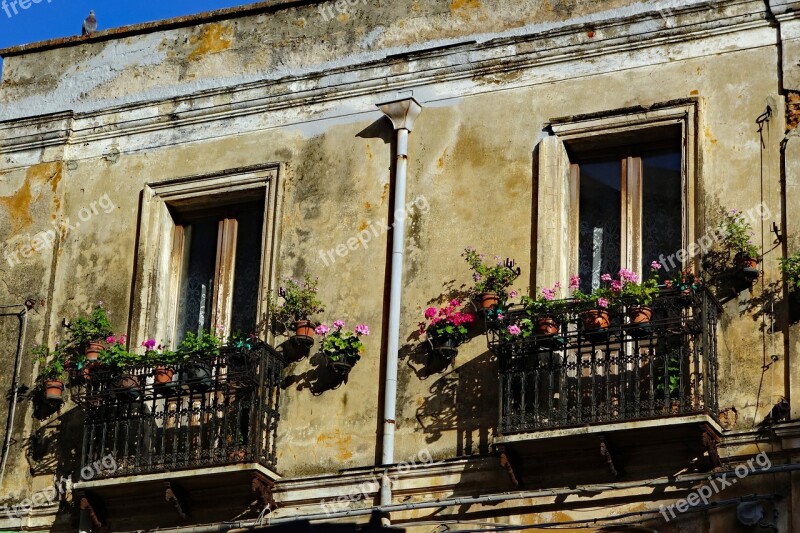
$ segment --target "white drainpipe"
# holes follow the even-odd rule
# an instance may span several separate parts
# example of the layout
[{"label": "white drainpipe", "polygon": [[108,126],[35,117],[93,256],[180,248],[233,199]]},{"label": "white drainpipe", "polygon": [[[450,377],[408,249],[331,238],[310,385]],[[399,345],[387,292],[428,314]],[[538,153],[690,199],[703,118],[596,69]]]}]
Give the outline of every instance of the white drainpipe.
[{"label": "white drainpipe", "polygon": [[[394,218],[389,311],[388,340],[385,383],[382,465],[394,464],[394,444],[399,341],[400,335],[400,322],[402,279],[404,264],[405,212],[403,216]],[[377,105],[391,121],[397,133],[397,147],[394,198],[395,212],[405,208],[407,170],[408,166],[408,140],[414,121],[423,109],[413,97]],[[390,505],[392,498],[391,482],[386,474],[382,477],[380,506]]]}]

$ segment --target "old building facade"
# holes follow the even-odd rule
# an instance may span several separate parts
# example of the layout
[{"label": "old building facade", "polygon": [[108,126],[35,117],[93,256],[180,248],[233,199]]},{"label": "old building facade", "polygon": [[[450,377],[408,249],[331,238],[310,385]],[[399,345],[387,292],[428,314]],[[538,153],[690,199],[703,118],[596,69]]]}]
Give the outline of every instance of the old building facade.
[{"label": "old building facade", "polygon": [[[8,393],[0,413],[6,421],[0,483],[2,530],[133,530],[196,527],[195,533],[289,523],[299,517],[363,523],[380,503],[392,524],[414,532],[523,530],[555,524],[576,530],[685,531],[800,531],[800,425],[800,370],[794,293],[781,276],[777,260],[800,250],[800,137],[800,3],[789,0],[728,0],[701,2],[435,0],[271,1],[245,7],[4,50],[0,106],[0,276],[2,389]],[[442,304],[474,284],[462,255],[466,247],[513,260],[521,273],[513,288],[538,292],[579,273],[584,287],[598,287],[600,273],[626,268],[643,273],[653,259],[672,272],[690,266],[707,280],[685,305],[668,290],[657,297],[654,327],[635,331],[616,321],[606,337],[587,337],[568,308],[558,341],[518,340],[475,303],[463,304],[477,317],[453,361],[442,363],[418,331],[426,307]],[[175,346],[185,331],[212,328],[225,338],[236,329],[255,331],[264,342],[241,369],[231,356],[218,356],[207,384],[158,395],[150,368],[135,399],[94,395],[90,379],[73,371],[62,406],[43,400],[31,348],[64,339],[65,325],[101,302],[132,350],[149,337]],[[269,298],[291,277],[319,277],[320,321],[368,324],[363,357],[344,378],[334,374],[317,350],[265,326]],[[714,233],[724,214],[736,209],[749,216],[761,260],[757,279],[740,283]]]}]

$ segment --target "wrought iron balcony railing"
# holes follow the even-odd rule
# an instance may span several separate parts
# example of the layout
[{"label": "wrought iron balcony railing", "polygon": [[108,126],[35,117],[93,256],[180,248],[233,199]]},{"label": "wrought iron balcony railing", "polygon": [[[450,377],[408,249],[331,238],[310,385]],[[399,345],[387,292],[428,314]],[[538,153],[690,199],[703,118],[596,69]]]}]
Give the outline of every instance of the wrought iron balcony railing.
[{"label": "wrought iron balcony railing", "polygon": [[72,376],[79,383],[74,395],[85,407],[82,465],[89,466],[109,456],[114,457],[115,469],[99,472],[104,477],[132,475],[254,462],[274,469],[276,461],[275,440],[279,416],[278,407],[282,374],[285,364],[274,349],[263,343],[250,348],[222,348],[217,357],[195,357],[171,366],[136,365],[112,372],[101,365],[86,368]]},{"label": "wrought iron balcony railing", "polygon": [[627,323],[623,314],[612,315],[609,327],[598,332],[583,331],[579,315],[587,309],[571,299],[562,301],[562,320],[558,332],[553,335],[534,335],[523,339],[502,333],[505,326],[526,317],[522,310],[509,309],[500,323],[490,327],[489,345],[500,361],[500,433],[507,434],[597,424],[605,424],[680,415],[705,413],[714,416],[718,414],[716,325],[720,306],[710,293],[704,289],[687,296],[675,290],[663,290],[651,306],[653,314],[649,324],[635,325]]}]

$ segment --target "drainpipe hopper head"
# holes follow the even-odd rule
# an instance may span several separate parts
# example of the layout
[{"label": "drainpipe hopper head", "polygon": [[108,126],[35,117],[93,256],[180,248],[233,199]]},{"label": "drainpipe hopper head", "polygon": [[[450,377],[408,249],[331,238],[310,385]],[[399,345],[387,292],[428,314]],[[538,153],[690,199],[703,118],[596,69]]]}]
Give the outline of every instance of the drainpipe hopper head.
[{"label": "drainpipe hopper head", "polygon": [[415,120],[422,110],[422,106],[412,97],[403,99],[392,101],[377,105],[380,109],[391,121],[395,130],[404,129],[411,131]]}]

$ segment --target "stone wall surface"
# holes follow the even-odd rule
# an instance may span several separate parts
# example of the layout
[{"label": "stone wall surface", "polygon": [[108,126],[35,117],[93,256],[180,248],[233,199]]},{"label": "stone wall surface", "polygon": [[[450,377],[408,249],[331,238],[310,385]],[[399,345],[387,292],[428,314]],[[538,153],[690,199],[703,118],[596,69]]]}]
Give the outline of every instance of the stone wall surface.
[{"label": "stone wall surface", "polygon": [[[320,277],[320,296],[327,304],[326,321],[366,322],[371,328],[363,358],[340,388],[319,392],[314,358],[290,364],[283,393],[278,440],[278,470],[287,480],[373,466],[380,456],[383,355],[388,331],[389,235],[384,231],[341,255],[334,251],[364,230],[389,226],[397,201],[392,194],[392,127],[374,105],[411,94],[424,106],[411,134],[407,202],[414,202],[407,225],[395,457],[398,462],[427,450],[437,460],[488,455],[498,432],[498,366],[479,327],[448,370],[428,376],[420,365],[418,323],[426,306],[440,304],[470,283],[469,270],[460,255],[466,246],[516,260],[522,269],[519,290],[535,285],[537,145],[552,119],[681,101],[697,103],[693,218],[688,221],[697,237],[716,227],[722,210],[747,210],[763,202],[772,215],[756,227],[756,243],[764,249],[763,277],[751,290],[718,296],[725,302],[718,335],[720,403],[730,430],[750,430],[780,398],[797,390],[797,365],[787,357],[796,350],[797,336],[780,282],[772,227],[786,211],[789,253],[796,251],[797,138],[789,138],[783,170],[780,143],[786,128],[796,128],[796,92],[784,104],[778,67],[781,54],[762,2],[719,2],[658,6],[630,1],[364,0],[326,21],[319,10],[326,4],[275,6],[237,16],[223,16],[195,24],[6,52],[0,96],[0,236],[5,259],[0,264],[0,303],[31,300],[26,345],[60,339],[63,321],[103,300],[119,333],[129,331],[137,289],[136,263],[153,250],[139,233],[144,184],[266,163],[278,165],[281,192],[275,277],[311,275]],[[29,435],[81,434],[79,409],[71,405],[44,421],[36,420],[30,400],[20,404],[2,493],[18,499],[50,483],[55,467],[46,460],[58,456],[59,468],[74,464],[76,448],[41,437],[50,453],[30,458],[25,444]],[[12,365],[16,323],[0,322],[0,361]],[[755,122],[769,104],[774,110],[762,142]],[[37,234],[57,227],[55,244],[30,246]],[[35,373],[32,358],[25,354],[21,381],[31,387]],[[537,521],[560,520],[567,516],[555,511]],[[479,490],[481,482],[474,479],[458,490]],[[773,304],[783,319],[771,324]],[[773,353],[779,361],[764,368]]]}]

